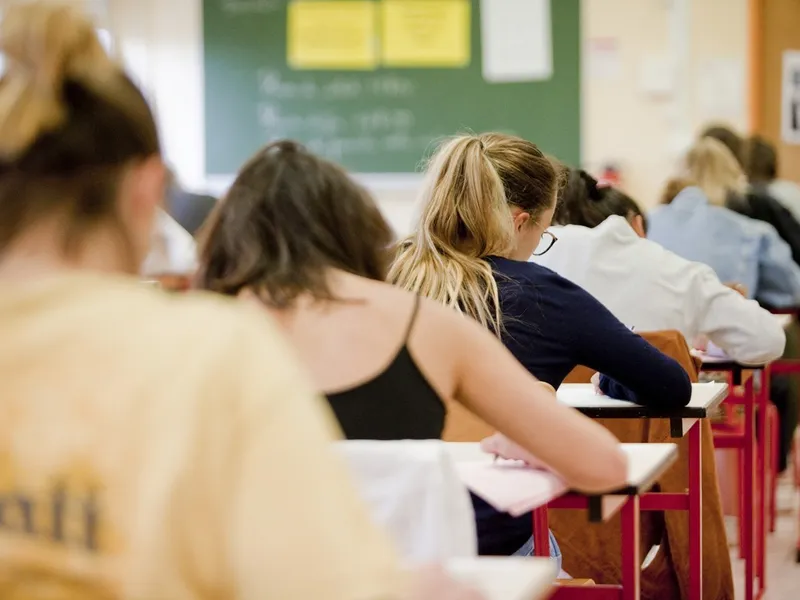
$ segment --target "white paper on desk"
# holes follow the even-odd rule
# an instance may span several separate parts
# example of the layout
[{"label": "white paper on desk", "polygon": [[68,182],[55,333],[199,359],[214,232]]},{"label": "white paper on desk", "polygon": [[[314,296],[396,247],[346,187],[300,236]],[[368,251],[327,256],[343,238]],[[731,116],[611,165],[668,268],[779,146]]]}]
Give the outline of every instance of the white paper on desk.
[{"label": "white paper on desk", "polygon": [[550,0],[481,0],[482,67],[484,79],[492,83],[503,83],[545,80],[553,76],[553,67]]},{"label": "white paper on desk", "polygon": [[515,517],[522,515],[545,504],[564,493],[567,489],[565,483],[555,474],[545,471],[533,469],[518,461],[501,461],[493,463],[485,461],[457,463],[456,467],[462,481],[468,489],[499,511],[505,512]]}]

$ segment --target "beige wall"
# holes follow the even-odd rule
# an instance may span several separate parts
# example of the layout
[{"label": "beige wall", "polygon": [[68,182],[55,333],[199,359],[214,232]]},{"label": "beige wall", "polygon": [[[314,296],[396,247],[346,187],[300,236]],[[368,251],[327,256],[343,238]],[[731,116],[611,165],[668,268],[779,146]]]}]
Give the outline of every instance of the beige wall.
[{"label": "beige wall", "polygon": [[[670,29],[670,8],[676,0],[583,0],[585,59],[591,38],[609,38],[618,39],[622,66],[620,76],[614,80],[594,78],[588,67],[590,61],[584,61],[583,157],[587,167],[596,170],[609,160],[621,164],[625,189],[642,203],[649,206],[656,202],[664,182],[676,169],[690,136],[695,134],[710,117],[708,92],[717,91],[717,101],[723,110],[723,120],[740,129],[747,126],[746,86],[740,90],[738,100],[721,98],[729,87],[708,82],[705,89],[702,81],[715,71],[730,71],[738,68],[740,77],[746,77],[747,53],[747,0],[689,0],[689,68],[675,70],[673,94],[653,95],[643,92],[643,70],[652,57],[670,58],[675,53],[673,34]],[[679,100],[685,92],[685,101]]]},{"label": "beige wall", "polygon": [[[609,80],[597,79],[584,68],[583,150],[585,164],[592,169],[612,160],[622,166],[625,187],[644,204],[653,204],[664,180],[674,170],[680,151],[705,118],[697,83],[707,70],[709,62],[721,59],[745,68],[747,48],[747,0],[583,0],[584,40],[601,37],[617,39],[621,66],[619,76]],[[184,184],[191,188],[217,187],[220,182],[206,182],[204,171],[201,0],[108,0],[110,24],[126,61],[154,102],[164,137],[166,154]],[[675,73],[674,94],[654,97],[642,92],[641,68],[652,57],[669,58],[675,51],[674,27],[670,28],[670,5],[683,1],[690,2],[690,66]],[[419,178],[393,177],[386,179],[366,178],[396,229],[401,232],[408,230]],[[727,119],[739,128],[745,125],[746,105]]]}]

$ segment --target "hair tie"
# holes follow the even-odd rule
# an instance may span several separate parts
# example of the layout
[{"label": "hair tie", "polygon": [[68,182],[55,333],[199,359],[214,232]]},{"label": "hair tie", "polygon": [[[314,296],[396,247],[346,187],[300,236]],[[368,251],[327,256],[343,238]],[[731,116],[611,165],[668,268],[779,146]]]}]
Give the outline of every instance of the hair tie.
[{"label": "hair tie", "polygon": [[602,201],[603,197],[602,191],[600,190],[598,181],[584,170],[580,170],[580,176],[583,181],[586,188],[589,199],[595,202]]}]

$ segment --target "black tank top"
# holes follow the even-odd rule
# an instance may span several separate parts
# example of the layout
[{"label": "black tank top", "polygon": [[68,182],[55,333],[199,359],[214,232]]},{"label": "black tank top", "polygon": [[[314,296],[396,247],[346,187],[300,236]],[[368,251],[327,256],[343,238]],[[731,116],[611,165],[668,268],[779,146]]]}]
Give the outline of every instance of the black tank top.
[{"label": "black tank top", "polygon": [[385,370],[367,382],[345,391],[327,394],[328,400],[347,439],[393,440],[412,439],[439,439],[443,431],[446,411],[443,402],[421,372],[408,349],[408,341],[418,312],[420,300],[417,296],[409,325],[401,349]]}]

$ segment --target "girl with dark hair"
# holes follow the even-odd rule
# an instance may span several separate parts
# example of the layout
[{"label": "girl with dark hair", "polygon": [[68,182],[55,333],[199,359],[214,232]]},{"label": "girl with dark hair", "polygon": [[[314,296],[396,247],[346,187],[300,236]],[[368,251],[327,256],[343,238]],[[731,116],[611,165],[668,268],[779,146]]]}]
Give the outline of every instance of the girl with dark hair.
[{"label": "girl with dark hair", "polygon": [[555,226],[550,229],[561,241],[548,254],[530,259],[548,267],[590,292],[618,318],[638,331],[677,330],[691,343],[702,336],[707,338],[734,359],[746,363],[761,363],[780,357],[786,340],[783,331],[771,315],[754,301],[746,299],[721,282],[710,267],[683,258],[646,239],[646,222],[642,211],[634,200],[615,188],[598,186],[596,181],[582,170],[570,169],[554,219]]},{"label": "girl with dark hair", "polygon": [[444,431],[446,403],[458,402],[561,474],[575,488],[591,490],[609,489],[624,479],[625,463],[615,439],[602,427],[555,402],[552,390],[538,383],[486,329],[433,302],[385,283],[391,249],[392,233],[371,197],[339,167],[314,155],[295,142],[280,140],[259,151],[241,170],[228,194],[212,214],[201,243],[199,287],[249,301],[276,320],[313,377],[317,389],[325,395],[348,439],[438,439]]}]

